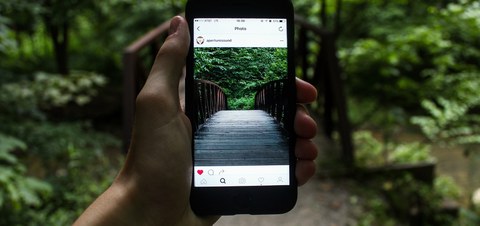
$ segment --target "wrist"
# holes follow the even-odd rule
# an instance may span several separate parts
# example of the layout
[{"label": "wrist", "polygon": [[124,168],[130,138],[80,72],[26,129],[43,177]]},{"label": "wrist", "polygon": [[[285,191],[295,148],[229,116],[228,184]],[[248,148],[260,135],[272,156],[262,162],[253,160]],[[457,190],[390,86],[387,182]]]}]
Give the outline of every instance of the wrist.
[{"label": "wrist", "polygon": [[124,168],[109,189],[114,194],[118,197],[118,201],[124,208],[118,212],[124,216],[123,219],[126,225],[193,225],[212,225],[212,223],[206,223],[198,220],[196,216],[191,210],[188,200],[179,202],[178,198],[172,198],[172,194],[165,193],[164,186],[158,186],[153,178],[146,178],[139,176],[145,174],[138,174],[138,169],[134,170],[134,167],[126,163]]},{"label": "wrist", "polygon": [[132,192],[128,187],[120,183],[114,182],[110,187],[93,202],[77,220],[74,224],[74,226],[93,225],[140,225],[142,224],[137,224],[139,219],[145,219],[140,216],[141,212],[139,212]]},{"label": "wrist", "polygon": [[212,216],[198,217],[192,212],[189,203],[184,207],[182,212],[171,208],[176,204],[172,203],[163,203],[158,200],[152,199],[146,194],[145,190],[139,182],[135,182],[135,179],[130,179],[126,180],[120,175],[112,186],[112,189],[120,193],[119,197],[120,197],[126,205],[130,206],[130,209],[125,209],[128,216],[125,221],[131,223],[125,225],[176,225],[181,226],[185,225],[196,226],[204,226],[213,225],[221,216]]}]

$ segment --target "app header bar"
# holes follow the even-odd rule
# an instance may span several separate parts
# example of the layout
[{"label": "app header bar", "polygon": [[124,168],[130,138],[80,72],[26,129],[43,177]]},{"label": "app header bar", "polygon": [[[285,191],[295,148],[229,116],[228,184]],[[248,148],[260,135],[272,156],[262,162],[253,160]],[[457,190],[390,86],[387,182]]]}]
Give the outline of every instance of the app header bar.
[{"label": "app header bar", "polygon": [[277,18],[267,19],[263,18],[259,19],[245,18],[246,19],[232,18],[194,18],[193,30],[194,32],[193,38],[194,48],[217,47],[262,47],[287,48],[287,23],[286,19]]}]

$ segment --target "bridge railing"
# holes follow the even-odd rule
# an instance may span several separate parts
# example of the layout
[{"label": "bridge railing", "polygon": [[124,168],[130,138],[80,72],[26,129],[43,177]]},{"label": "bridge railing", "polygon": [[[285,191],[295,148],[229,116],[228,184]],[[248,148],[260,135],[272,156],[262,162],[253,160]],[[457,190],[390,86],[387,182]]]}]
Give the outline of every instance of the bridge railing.
[{"label": "bridge railing", "polygon": [[278,80],[272,81],[263,85],[257,92],[255,96],[255,103],[254,105],[255,109],[265,110],[268,113],[283,127],[285,126],[285,113],[287,100],[286,93],[286,84],[287,80],[285,79]]},{"label": "bridge railing", "polygon": [[193,130],[197,130],[201,124],[205,123],[206,120],[214,114],[219,111],[228,109],[227,98],[224,92],[221,87],[214,83],[210,81],[204,80],[195,80],[194,87],[196,94],[194,98],[195,106],[198,112],[197,118],[192,120],[193,122]]}]

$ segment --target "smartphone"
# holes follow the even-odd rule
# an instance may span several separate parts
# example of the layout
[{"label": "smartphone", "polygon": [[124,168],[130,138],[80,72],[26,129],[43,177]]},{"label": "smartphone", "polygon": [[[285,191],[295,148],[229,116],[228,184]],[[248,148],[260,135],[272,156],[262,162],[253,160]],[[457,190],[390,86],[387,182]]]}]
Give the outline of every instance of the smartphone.
[{"label": "smartphone", "polygon": [[186,7],[186,17],[189,24],[191,38],[190,51],[187,59],[186,94],[186,112],[192,124],[192,138],[193,178],[190,202],[195,213],[201,215],[274,214],[287,212],[294,207],[297,197],[297,185],[294,171],[296,159],[294,154],[295,138],[293,123],[296,106],[296,95],[293,44],[294,31],[293,22],[293,6],[289,0],[189,0]]}]

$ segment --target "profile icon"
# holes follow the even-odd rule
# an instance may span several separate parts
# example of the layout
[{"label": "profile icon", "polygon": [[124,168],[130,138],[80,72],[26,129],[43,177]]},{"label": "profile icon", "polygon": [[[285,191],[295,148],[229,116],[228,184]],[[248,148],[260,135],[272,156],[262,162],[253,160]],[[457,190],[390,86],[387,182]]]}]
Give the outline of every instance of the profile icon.
[{"label": "profile icon", "polygon": [[203,36],[198,36],[196,40],[197,44],[202,45],[204,42],[205,41]]}]

